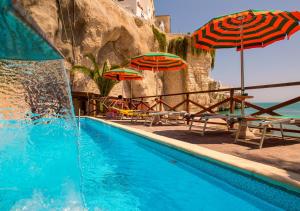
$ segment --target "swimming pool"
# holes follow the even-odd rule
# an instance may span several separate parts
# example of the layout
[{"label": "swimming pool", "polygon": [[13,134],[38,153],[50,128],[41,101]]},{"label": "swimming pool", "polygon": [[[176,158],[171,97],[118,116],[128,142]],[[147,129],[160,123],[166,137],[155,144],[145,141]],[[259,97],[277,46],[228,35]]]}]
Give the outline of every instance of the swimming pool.
[{"label": "swimming pool", "polygon": [[195,157],[171,148],[152,142],[145,138],[85,117],[81,121],[79,133],[74,136],[72,132],[60,127],[56,130],[52,129],[57,123],[34,125],[18,128],[12,128],[6,131],[6,140],[0,144],[0,210],[17,209],[27,208],[29,210],[61,209],[80,210],[86,208],[91,210],[220,210],[225,208],[229,210],[296,210],[300,208],[300,198],[296,193],[279,188],[215,163]]}]

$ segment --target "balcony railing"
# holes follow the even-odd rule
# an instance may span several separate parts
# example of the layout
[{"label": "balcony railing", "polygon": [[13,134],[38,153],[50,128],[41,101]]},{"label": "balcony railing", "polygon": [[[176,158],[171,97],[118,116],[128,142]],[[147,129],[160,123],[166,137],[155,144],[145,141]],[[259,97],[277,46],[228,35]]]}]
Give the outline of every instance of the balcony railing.
[{"label": "balcony railing", "polygon": [[[227,108],[229,113],[234,113],[237,106],[241,104],[241,99],[238,95],[241,87],[236,87],[232,88],[228,88],[215,90],[211,90],[190,92],[186,92],[170,94],[146,96],[140,96],[132,98],[124,98],[123,100],[129,109],[141,109],[149,111],[155,110],[158,111],[172,111],[184,110],[190,113],[196,114],[209,113],[214,113],[218,112],[218,108],[223,106]],[[111,97],[101,97],[100,95],[91,93],[85,93],[75,92],[73,95],[73,101],[77,103],[85,113],[87,115],[96,116],[102,112],[100,108],[101,103],[113,101],[117,100],[117,97],[109,96]],[[264,108],[251,102],[244,101],[246,107],[254,109],[256,111],[248,115],[260,115],[283,116],[277,110],[299,102],[300,102],[300,96],[294,96],[296,97],[266,108]],[[209,93],[223,93],[229,96],[214,104],[209,106],[201,104],[192,99],[192,95],[206,94]],[[293,82],[261,85],[251,86],[245,87],[245,90],[258,90],[285,87],[295,87],[300,86],[300,81]],[[176,104],[167,102],[167,98],[171,99],[177,96],[182,96],[182,100]],[[299,133],[299,130],[286,129],[287,132],[295,132]],[[75,106],[76,113],[79,108]],[[194,109],[191,109],[192,105]],[[278,130],[275,127],[274,130]]]}]

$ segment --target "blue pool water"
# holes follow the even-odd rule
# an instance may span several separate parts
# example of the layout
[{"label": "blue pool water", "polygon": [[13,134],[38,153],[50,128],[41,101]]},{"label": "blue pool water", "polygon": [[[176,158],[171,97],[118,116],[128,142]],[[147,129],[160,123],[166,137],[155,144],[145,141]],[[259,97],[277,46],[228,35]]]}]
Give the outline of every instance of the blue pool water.
[{"label": "blue pool water", "polygon": [[296,193],[273,186],[213,162],[191,156],[187,154],[153,142],[146,139],[91,119],[82,119],[78,134],[68,128],[62,129],[60,121],[47,124],[40,124],[15,128],[11,127],[5,130],[5,138],[0,140],[0,210],[47,210],[51,209],[58,210],[155,210],[286,210],[300,210],[300,198]]}]

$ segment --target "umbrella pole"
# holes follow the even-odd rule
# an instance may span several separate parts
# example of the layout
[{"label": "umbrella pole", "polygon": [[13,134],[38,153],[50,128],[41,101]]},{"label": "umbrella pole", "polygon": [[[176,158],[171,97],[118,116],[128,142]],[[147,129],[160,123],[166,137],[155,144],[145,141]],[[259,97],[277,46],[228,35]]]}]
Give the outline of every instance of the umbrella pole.
[{"label": "umbrella pole", "polygon": [[[158,101],[158,75],[157,77],[158,69],[158,60],[155,62],[157,63],[156,74],[155,73],[156,81],[156,97]],[[157,102],[156,109],[157,111],[158,109],[157,108],[158,104]]]},{"label": "umbrella pole", "polygon": [[156,86],[155,84],[156,88],[156,98],[158,95],[158,86],[157,79],[158,81],[156,73],[154,71],[155,75],[155,82]]},{"label": "umbrella pole", "polygon": [[130,79],[130,98],[132,98],[132,81]]},{"label": "umbrella pole", "polygon": [[124,97],[124,81],[122,81],[122,97]]},{"label": "umbrella pole", "polygon": [[[244,76],[244,55],[243,46],[240,53],[241,57],[241,95],[244,96],[245,94]],[[244,116],[245,116],[245,105],[244,100],[242,100],[241,105],[241,115]]]},{"label": "umbrella pole", "polygon": [[[241,94],[243,97],[245,93],[244,76],[244,45],[243,40],[244,42],[243,37],[243,23],[241,26],[241,49],[240,53],[241,67]],[[241,115],[244,116],[245,116],[245,107],[244,100],[242,100],[241,105]]]},{"label": "umbrella pole", "polygon": [[132,95],[133,97],[132,92],[132,80],[130,80],[130,109],[132,106]]},{"label": "umbrella pole", "polygon": [[[244,46],[243,24],[241,26],[241,49],[240,53],[241,63],[241,96],[242,94],[241,103],[241,116],[244,117],[245,115],[245,98],[242,97],[245,95],[244,72]],[[245,139],[248,137],[255,137],[253,133],[251,132],[250,131],[248,126],[247,121],[242,120],[242,121],[240,124],[240,131],[236,138],[240,138]]]},{"label": "umbrella pole", "polygon": [[158,79],[157,75],[158,69],[158,59],[156,62],[157,64],[155,76],[156,78],[156,97],[158,97]]}]

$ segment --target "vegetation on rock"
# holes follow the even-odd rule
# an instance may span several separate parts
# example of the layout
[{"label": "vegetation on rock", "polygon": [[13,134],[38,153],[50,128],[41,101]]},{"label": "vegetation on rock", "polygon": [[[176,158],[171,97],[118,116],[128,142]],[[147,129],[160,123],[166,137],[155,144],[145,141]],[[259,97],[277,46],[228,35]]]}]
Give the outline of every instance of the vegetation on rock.
[{"label": "vegetation on rock", "polygon": [[187,59],[187,56],[189,52],[189,44],[191,44],[191,48],[190,50],[192,55],[198,55],[198,56],[209,53],[211,56],[212,60],[211,65],[212,69],[214,68],[215,58],[215,50],[212,50],[208,51],[203,49],[195,48],[193,44],[194,43],[193,38],[192,38],[189,36],[184,36],[186,37],[181,37],[175,38],[169,41],[168,48],[168,52],[171,53],[175,54],[179,56],[185,60]]},{"label": "vegetation on rock", "polygon": [[169,53],[171,53],[175,54],[179,56],[185,60],[187,59],[188,48],[189,42],[188,44],[188,39],[187,37],[181,38],[183,37],[178,37],[180,38],[173,39],[169,41],[168,50]]},{"label": "vegetation on rock", "polygon": [[167,47],[167,42],[166,35],[158,30],[156,27],[152,25],[152,28],[153,34],[155,38],[158,42],[159,46],[159,49],[161,52],[165,52]]},{"label": "vegetation on rock", "polygon": [[211,68],[213,69],[215,64],[216,50],[214,49],[207,51],[209,50],[205,50],[203,49],[197,48],[194,46],[194,42],[195,42],[193,38],[191,38],[191,51],[192,55],[201,55],[209,53],[210,54],[212,59],[211,64]]},{"label": "vegetation on rock", "polygon": [[93,65],[92,68],[84,66],[79,65],[75,65],[72,67],[72,71],[79,71],[81,72],[92,79],[96,84],[100,92],[101,96],[108,96],[113,87],[119,82],[114,80],[104,78],[103,75],[106,72],[110,70],[115,69],[121,67],[118,65],[113,65],[109,68],[109,62],[107,61],[104,63],[102,68],[100,68],[100,67],[96,61],[95,57],[91,54],[88,54],[84,56],[89,59]]}]

